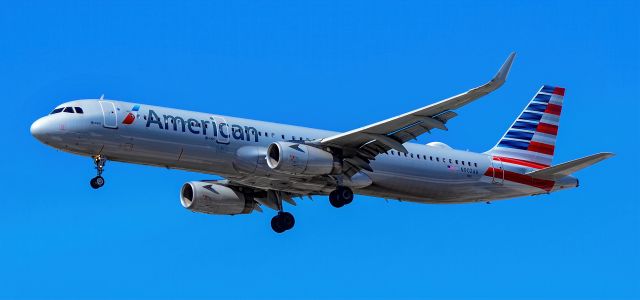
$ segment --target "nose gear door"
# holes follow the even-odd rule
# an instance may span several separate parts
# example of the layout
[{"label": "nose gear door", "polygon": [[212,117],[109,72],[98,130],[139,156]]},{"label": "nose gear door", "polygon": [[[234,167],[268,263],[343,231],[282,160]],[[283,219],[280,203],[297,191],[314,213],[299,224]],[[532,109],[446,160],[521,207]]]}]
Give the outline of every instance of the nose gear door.
[{"label": "nose gear door", "polygon": [[502,185],[504,182],[504,175],[503,162],[497,157],[491,157],[491,160],[493,172],[493,176],[492,183]]},{"label": "nose gear door", "polygon": [[99,103],[101,107],[103,115],[103,127],[108,128],[116,128],[118,127],[117,118],[116,108],[114,103],[109,101],[99,101]]}]

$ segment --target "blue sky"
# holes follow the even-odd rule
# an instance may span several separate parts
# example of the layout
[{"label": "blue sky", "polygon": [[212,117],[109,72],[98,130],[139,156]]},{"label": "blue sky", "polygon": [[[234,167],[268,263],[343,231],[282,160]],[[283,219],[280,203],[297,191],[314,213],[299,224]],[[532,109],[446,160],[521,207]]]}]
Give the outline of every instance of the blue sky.
[{"label": "blue sky", "polygon": [[[631,1],[523,1],[519,3],[486,1],[388,2],[366,1],[174,1],[48,1],[44,2],[10,1],[0,11],[0,85],[5,113],[0,175],[4,194],[0,211],[0,298],[14,299],[123,298],[262,298],[266,299],[365,298],[513,299],[518,298],[640,298],[640,237],[639,174],[640,25],[637,16],[639,5]],[[44,147],[29,135],[29,124],[59,103],[73,99],[105,97],[193,110],[344,131],[387,118],[464,91],[489,79],[512,50],[519,54],[504,88],[458,111],[460,116],[449,123],[450,130],[419,138],[421,142],[442,141],[456,148],[483,151],[494,144],[542,83],[567,87],[555,164],[601,151],[614,151],[617,157],[578,173],[582,187],[550,195],[484,204],[452,205],[422,205],[359,196],[350,206],[335,210],[323,196],[288,209],[297,216],[296,228],[282,236],[274,234],[268,225],[273,212],[231,217],[193,214],[180,207],[177,195],[182,182],[209,178],[199,174],[118,163],[107,164],[105,188],[95,191],[88,186],[94,170],[90,160]]]}]

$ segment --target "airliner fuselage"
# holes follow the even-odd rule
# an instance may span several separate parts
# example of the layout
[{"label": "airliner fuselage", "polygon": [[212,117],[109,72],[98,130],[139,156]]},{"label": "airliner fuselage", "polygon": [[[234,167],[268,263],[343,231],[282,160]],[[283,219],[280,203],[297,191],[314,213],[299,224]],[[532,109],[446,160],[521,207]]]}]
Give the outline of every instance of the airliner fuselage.
[{"label": "airliner fuselage", "polygon": [[[64,111],[46,116],[34,123],[32,133],[41,141],[60,150],[88,156],[105,155],[109,160],[163,167],[217,175],[264,189],[275,189],[300,194],[327,194],[336,188],[336,181],[292,176],[269,169],[265,159],[267,147],[275,141],[288,141],[298,143],[309,143],[338,133],[330,131],[203,113],[117,101],[95,99],[72,101],[59,106]],[[514,165],[488,154],[456,150],[440,143],[421,144],[405,143],[408,153],[391,150],[378,156],[371,164],[373,172],[362,170],[351,180],[345,178],[345,184],[352,187],[356,193],[390,199],[434,203],[457,203],[492,200],[539,194],[576,186],[578,182],[571,176],[560,182],[547,181],[528,184],[509,180],[509,173],[523,174],[537,169],[532,166]],[[84,113],[64,113],[66,107],[80,107]]]}]

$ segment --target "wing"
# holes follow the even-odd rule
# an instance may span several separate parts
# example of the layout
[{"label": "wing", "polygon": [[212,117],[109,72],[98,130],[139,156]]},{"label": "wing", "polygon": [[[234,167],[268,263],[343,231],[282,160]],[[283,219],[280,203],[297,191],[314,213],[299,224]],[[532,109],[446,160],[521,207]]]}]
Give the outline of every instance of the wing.
[{"label": "wing", "polygon": [[435,128],[443,130],[447,130],[445,122],[458,115],[453,111],[499,88],[505,81],[515,57],[515,53],[511,53],[498,72],[489,82],[458,95],[395,117],[337,135],[325,138],[320,141],[321,145],[337,148],[342,150],[345,163],[344,173],[350,176],[361,169],[370,170],[369,161],[374,159],[377,155],[393,149],[406,153],[406,149],[402,144],[418,136]]}]

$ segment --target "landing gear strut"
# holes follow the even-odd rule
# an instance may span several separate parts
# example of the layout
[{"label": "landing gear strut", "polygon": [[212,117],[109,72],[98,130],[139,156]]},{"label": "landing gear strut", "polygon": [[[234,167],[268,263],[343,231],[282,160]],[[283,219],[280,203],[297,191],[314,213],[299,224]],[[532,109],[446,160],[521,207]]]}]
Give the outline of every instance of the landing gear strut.
[{"label": "landing gear strut", "polygon": [[354,196],[353,192],[349,187],[339,186],[336,189],[329,194],[329,200],[332,206],[339,208],[352,202]]},{"label": "landing gear strut", "polygon": [[94,163],[96,167],[95,167],[97,171],[97,176],[93,178],[90,180],[90,184],[92,188],[97,189],[103,186],[105,182],[104,178],[101,175],[104,169],[104,166],[107,160],[105,156],[103,155],[95,155],[97,156],[93,156]]},{"label": "landing gear strut", "polygon": [[282,233],[285,231],[292,229],[295,224],[295,220],[294,216],[290,213],[289,212],[279,211],[277,215],[272,218],[271,222],[271,226],[273,230],[277,233]]}]

